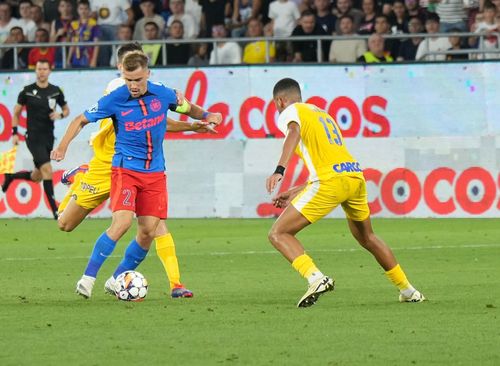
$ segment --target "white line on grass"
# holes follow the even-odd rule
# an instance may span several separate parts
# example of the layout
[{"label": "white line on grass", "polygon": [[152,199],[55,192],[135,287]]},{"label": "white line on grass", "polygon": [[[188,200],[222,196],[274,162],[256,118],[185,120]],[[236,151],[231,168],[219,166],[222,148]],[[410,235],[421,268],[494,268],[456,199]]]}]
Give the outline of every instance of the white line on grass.
[{"label": "white line on grass", "polygon": [[[397,251],[410,250],[414,251],[425,250],[456,249],[469,249],[492,248],[500,248],[500,244],[466,244],[462,245],[442,245],[411,247],[397,247],[392,249]],[[218,256],[241,255],[255,255],[278,254],[277,250],[267,250],[263,251],[220,252],[198,253],[182,253],[178,255],[182,257],[191,256],[200,256],[205,255]],[[53,257],[11,257],[1,258],[0,261],[28,261],[45,260],[49,259],[54,260],[83,259],[88,259],[90,256],[71,256],[69,257],[59,256]],[[340,248],[309,250],[307,252],[354,252],[364,250],[360,247],[356,248]],[[110,258],[121,258],[123,255],[114,255]]]}]

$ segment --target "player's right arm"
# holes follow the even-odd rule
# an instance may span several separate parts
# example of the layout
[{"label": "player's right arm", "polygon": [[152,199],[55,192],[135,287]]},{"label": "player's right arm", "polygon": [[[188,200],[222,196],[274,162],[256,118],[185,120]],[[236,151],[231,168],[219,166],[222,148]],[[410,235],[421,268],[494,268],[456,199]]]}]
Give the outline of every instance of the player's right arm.
[{"label": "player's right arm", "polygon": [[84,126],[89,123],[89,121],[84,114],[81,114],[75,118],[69,125],[61,141],[57,147],[53,149],[50,156],[52,160],[60,161],[64,159],[67,149],[72,140],[77,136]]},{"label": "player's right arm", "polygon": [[64,159],[67,149],[72,140],[76,137],[83,127],[92,122],[96,122],[102,119],[112,116],[114,112],[115,99],[114,99],[111,94],[101,98],[96,104],[72,120],[67,129],[60,143],[51,153],[51,159],[54,160],[59,161]]}]

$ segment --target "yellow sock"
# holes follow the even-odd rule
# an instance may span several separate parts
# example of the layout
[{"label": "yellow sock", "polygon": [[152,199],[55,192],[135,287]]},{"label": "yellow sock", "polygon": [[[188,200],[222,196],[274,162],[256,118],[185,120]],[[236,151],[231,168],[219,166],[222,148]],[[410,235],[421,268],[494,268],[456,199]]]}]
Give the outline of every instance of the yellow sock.
[{"label": "yellow sock", "polygon": [[162,236],[155,238],[156,250],[159,257],[163,265],[170,283],[170,287],[172,290],[175,286],[180,284],[180,273],[177,259],[176,254],[174,241],[172,235],[169,233]]},{"label": "yellow sock", "polygon": [[390,270],[385,272],[386,275],[391,282],[401,291],[407,290],[409,289],[413,289],[406,276],[399,264],[398,263],[395,267]]},{"label": "yellow sock", "polygon": [[310,258],[307,254],[303,254],[294,259],[292,263],[293,268],[300,273],[301,276],[307,279],[310,277],[313,272],[320,272],[319,270],[314,263],[311,257]]}]

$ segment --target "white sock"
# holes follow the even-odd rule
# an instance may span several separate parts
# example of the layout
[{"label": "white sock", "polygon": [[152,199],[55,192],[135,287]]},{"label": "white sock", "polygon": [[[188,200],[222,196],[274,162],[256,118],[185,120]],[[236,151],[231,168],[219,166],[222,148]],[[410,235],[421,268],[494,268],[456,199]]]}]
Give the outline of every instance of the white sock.
[{"label": "white sock", "polygon": [[313,272],[307,279],[307,280],[309,284],[310,285],[314,282],[323,277],[324,277],[324,274],[322,272],[318,271],[317,272]]}]

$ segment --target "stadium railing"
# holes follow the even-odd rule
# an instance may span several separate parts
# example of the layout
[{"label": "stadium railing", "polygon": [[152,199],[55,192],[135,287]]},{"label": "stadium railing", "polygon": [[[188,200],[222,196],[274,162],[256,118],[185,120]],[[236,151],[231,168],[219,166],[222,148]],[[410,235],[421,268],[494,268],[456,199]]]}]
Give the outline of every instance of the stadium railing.
[{"label": "stadium railing", "polygon": [[[426,51],[420,61],[424,60],[429,56],[447,54],[479,54],[484,58],[486,54],[495,54],[496,58],[500,59],[500,48],[494,48],[490,49],[484,47],[485,38],[493,36],[497,37],[497,45],[500,44],[500,33],[494,33],[490,34],[484,33],[460,32],[462,33],[437,33],[432,35],[427,33],[403,34],[390,34],[382,36],[385,39],[398,39],[403,40],[411,38],[422,38],[426,45]],[[323,59],[323,55],[321,51],[321,45],[323,41],[353,40],[358,39],[368,40],[369,35],[351,35],[347,36],[305,36],[283,37],[253,37],[231,38],[206,38],[174,40],[162,39],[147,41],[140,41],[141,44],[162,44],[161,57],[161,65],[167,66],[167,49],[166,45],[183,43],[190,44],[212,44],[215,54],[216,64],[218,64],[217,51],[217,44],[228,42],[237,42],[241,47],[248,43],[258,41],[266,41],[266,63],[270,63],[270,44],[277,42],[317,41],[317,63],[328,63],[329,61]],[[46,43],[38,43],[0,44],[0,54],[4,54],[7,49],[14,49],[14,70],[19,70],[19,65],[17,51],[20,48],[47,47],[52,47],[61,48],[62,53],[62,69],[68,68],[67,61],[68,47],[75,46],[112,46],[114,55],[116,50],[120,45],[130,43],[130,41],[99,41],[97,42],[68,42]],[[466,48],[459,50],[430,51],[428,42],[430,38],[443,37],[450,37],[450,36],[479,38],[479,44],[478,48]]]}]

